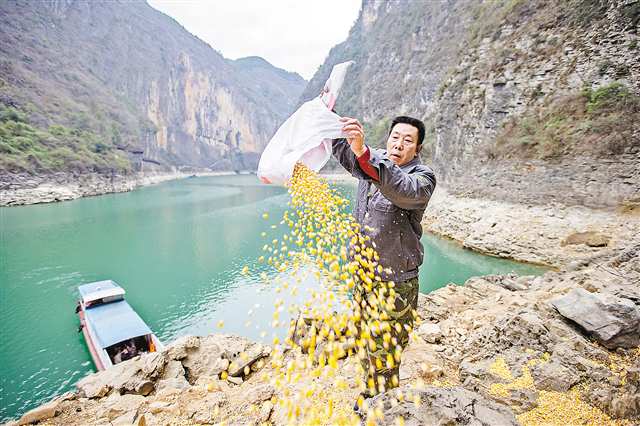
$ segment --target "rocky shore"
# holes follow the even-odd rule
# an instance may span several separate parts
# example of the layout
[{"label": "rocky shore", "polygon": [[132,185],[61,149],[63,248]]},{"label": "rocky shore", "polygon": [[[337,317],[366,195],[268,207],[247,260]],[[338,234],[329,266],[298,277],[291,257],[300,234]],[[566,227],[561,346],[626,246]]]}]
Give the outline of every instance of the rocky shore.
[{"label": "rocky shore", "polygon": [[[549,424],[639,425],[640,419],[640,218],[637,214],[550,205],[537,207],[451,196],[440,187],[424,220],[425,229],[458,240],[465,246],[494,255],[554,266],[544,276],[488,276],[469,279],[464,286],[450,285],[420,297],[418,313],[422,321],[403,356],[399,390],[412,398],[398,398],[396,389],[377,396],[371,403],[380,407],[375,423],[394,425],[400,415],[406,424],[530,425]],[[105,372],[88,376],[77,383],[77,389],[25,414],[17,423],[26,424],[40,421],[55,425],[82,424],[128,424],[145,425],[188,424],[287,424],[285,409],[278,404],[279,393],[273,385],[269,347],[236,336],[212,335],[204,337],[184,336],[162,352],[127,361]],[[334,416],[349,414],[358,392],[354,382],[355,360],[340,360],[339,371],[349,385],[339,388],[330,377],[303,377],[296,387],[314,381],[322,384],[335,403]],[[316,403],[324,404],[321,394]]]},{"label": "rocky shore", "polygon": [[[155,173],[139,173],[107,175],[94,173],[78,175],[69,173],[59,173],[43,176],[37,176],[22,174],[6,174],[0,175],[0,206],[14,206],[62,201],[110,193],[127,192],[139,187],[190,176],[195,173],[171,172],[157,172]],[[227,174],[224,172],[198,172],[197,176]]]}]

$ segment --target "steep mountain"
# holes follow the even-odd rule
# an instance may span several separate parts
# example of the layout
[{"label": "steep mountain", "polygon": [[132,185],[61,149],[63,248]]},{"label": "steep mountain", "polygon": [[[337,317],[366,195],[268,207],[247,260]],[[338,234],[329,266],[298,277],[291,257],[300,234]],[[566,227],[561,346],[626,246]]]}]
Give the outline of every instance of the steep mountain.
[{"label": "steep mountain", "polygon": [[69,170],[76,172],[126,172],[144,165],[164,169],[174,166],[206,167],[216,169],[254,168],[259,153],[300,94],[306,83],[300,76],[274,67],[261,58],[247,58],[235,61],[228,60],[208,45],[189,33],[172,19],[152,8],[145,1],[93,2],[77,0],[57,0],[38,2],[17,0],[0,2],[0,145],[1,152],[0,169],[6,172],[26,172],[35,174]]},{"label": "steep mountain", "polygon": [[355,59],[337,106],[337,112],[358,117],[365,122],[369,144],[378,145],[385,140],[389,119],[401,113],[424,119],[429,129],[423,155],[436,169],[440,182],[455,192],[529,203],[560,201],[572,204],[605,205],[614,206],[640,198],[640,62],[638,57],[640,2],[636,0],[512,0],[492,1],[456,0],[429,2],[364,0],[361,12],[346,41],[334,47],[303,93],[301,101],[316,95],[334,63]]}]

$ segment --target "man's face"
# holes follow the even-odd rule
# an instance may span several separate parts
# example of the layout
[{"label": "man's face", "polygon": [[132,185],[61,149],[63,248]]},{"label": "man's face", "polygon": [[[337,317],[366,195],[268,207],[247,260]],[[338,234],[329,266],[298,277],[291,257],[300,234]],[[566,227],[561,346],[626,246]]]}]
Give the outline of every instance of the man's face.
[{"label": "man's face", "polygon": [[392,129],[387,141],[387,155],[396,165],[401,166],[412,160],[418,154],[418,129],[410,124],[404,123],[397,123]]}]

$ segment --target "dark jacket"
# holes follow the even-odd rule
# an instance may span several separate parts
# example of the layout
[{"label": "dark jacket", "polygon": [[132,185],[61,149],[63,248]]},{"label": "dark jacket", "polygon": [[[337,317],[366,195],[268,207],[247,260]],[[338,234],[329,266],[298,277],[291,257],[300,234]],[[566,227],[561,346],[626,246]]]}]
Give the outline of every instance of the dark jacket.
[{"label": "dark jacket", "polygon": [[395,165],[386,155],[386,151],[370,149],[370,163],[378,172],[380,180],[375,181],[361,170],[356,157],[345,139],[335,139],[333,143],[333,154],[345,169],[359,180],[354,216],[363,228],[363,233],[370,237],[380,258],[380,264],[385,268],[391,269],[391,273],[383,272],[381,278],[387,281],[401,282],[418,276],[418,268],[423,262],[424,249],[420,241],[422,234],[421,219],[436,185],[435,174],[430,168],[424,165],[416,158],[401,166]]}]

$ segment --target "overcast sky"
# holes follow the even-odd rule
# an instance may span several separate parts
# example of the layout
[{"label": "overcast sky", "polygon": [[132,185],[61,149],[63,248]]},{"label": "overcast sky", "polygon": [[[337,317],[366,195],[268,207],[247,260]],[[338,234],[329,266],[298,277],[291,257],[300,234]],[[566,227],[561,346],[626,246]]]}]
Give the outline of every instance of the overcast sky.
[{"label": "overcast sky", "polygon": [[148,0],[149,4],[156,9],[172,17],[190,32],[209,44],[227,58],[234,59],[247,56],[261,56],[274,65],[289,71],[294,71],[309,80],[324,60],[332,47],[345,40],[351,27],[357,18],[362,0]]}]

